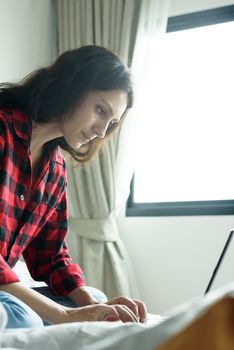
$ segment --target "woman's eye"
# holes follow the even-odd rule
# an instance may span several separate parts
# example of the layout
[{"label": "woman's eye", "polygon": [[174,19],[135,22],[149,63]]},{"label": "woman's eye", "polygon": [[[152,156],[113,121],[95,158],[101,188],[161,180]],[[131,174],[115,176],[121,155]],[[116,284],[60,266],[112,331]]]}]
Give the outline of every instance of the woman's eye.
[{"label": "woman's eye", "polygon": [[117,124],[118,122],[118,120],[111,120],[110,124],[113,125]]},{"label": "woman's eye", "polygon": [[96,112],[101,116],[105,117],[106,115],[107,114],[105,109],[99,106],[96,106]]}]

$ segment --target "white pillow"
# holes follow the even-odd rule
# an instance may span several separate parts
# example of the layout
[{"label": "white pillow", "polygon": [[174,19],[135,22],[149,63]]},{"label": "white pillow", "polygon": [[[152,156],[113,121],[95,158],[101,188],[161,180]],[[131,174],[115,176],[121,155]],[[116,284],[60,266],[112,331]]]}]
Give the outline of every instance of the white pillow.
[{"label": "white pillow", "polygon": [[31,288],[36,287],[46,286],[47,285],[43,282],[34,281],[32,277],[31,277],[26,265],[27,264],[23,261],[19,260],[14,267],[13,270],[17,275],[22,283],[26,286]]}]

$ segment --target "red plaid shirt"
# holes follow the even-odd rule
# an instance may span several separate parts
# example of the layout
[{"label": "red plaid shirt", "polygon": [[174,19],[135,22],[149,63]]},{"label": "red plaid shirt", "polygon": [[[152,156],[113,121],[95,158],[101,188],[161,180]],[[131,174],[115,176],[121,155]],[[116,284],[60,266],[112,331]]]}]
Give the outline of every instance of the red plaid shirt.
[{"label": "red plaid shirt", "polygon": [[31,120],[24,114],[18,111],[7,111],[0,110],[0,285],[20,281],[12,268],[22,254],[32,277],[36,280],[46,282],[55,294],[66,295],[74,289],[85,284],[83,272],[78,265],[71,263],[66,244],[64,240],[67,232],[67,221],[66,180],[66,172],[64,160],[55,142],[48,142],[45,146],[43,157],[38,170],[37,179],[31,189],[31,177],[32,171],[30,150],[29,150],[32,128]]}]

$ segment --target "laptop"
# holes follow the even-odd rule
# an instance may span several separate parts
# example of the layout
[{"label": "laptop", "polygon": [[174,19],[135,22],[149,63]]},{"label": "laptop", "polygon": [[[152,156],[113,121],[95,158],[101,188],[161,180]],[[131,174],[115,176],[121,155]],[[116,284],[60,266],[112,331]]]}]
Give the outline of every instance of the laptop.
[{"label": "laptop", "polygon": [[223,260],[226,252],[231,242],[233,235],[234,232],[233,228],[230,232],[226,242],[222,251],[219,259],[216,265],[209,282],[207,287],[204,293],[204,295],[208,293],[209,292],[217,274]]}]

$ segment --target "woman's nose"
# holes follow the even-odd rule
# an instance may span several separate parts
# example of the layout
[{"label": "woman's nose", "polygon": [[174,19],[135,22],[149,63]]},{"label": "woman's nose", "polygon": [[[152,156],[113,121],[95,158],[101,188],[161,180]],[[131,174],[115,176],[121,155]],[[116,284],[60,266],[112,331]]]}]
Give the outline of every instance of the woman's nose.
[{"label": "woman's nose", "polygon": [[96,134],[99,138],[104,138],[109,124],[109,121],[108,123],[97,125],[93,128]]}]

